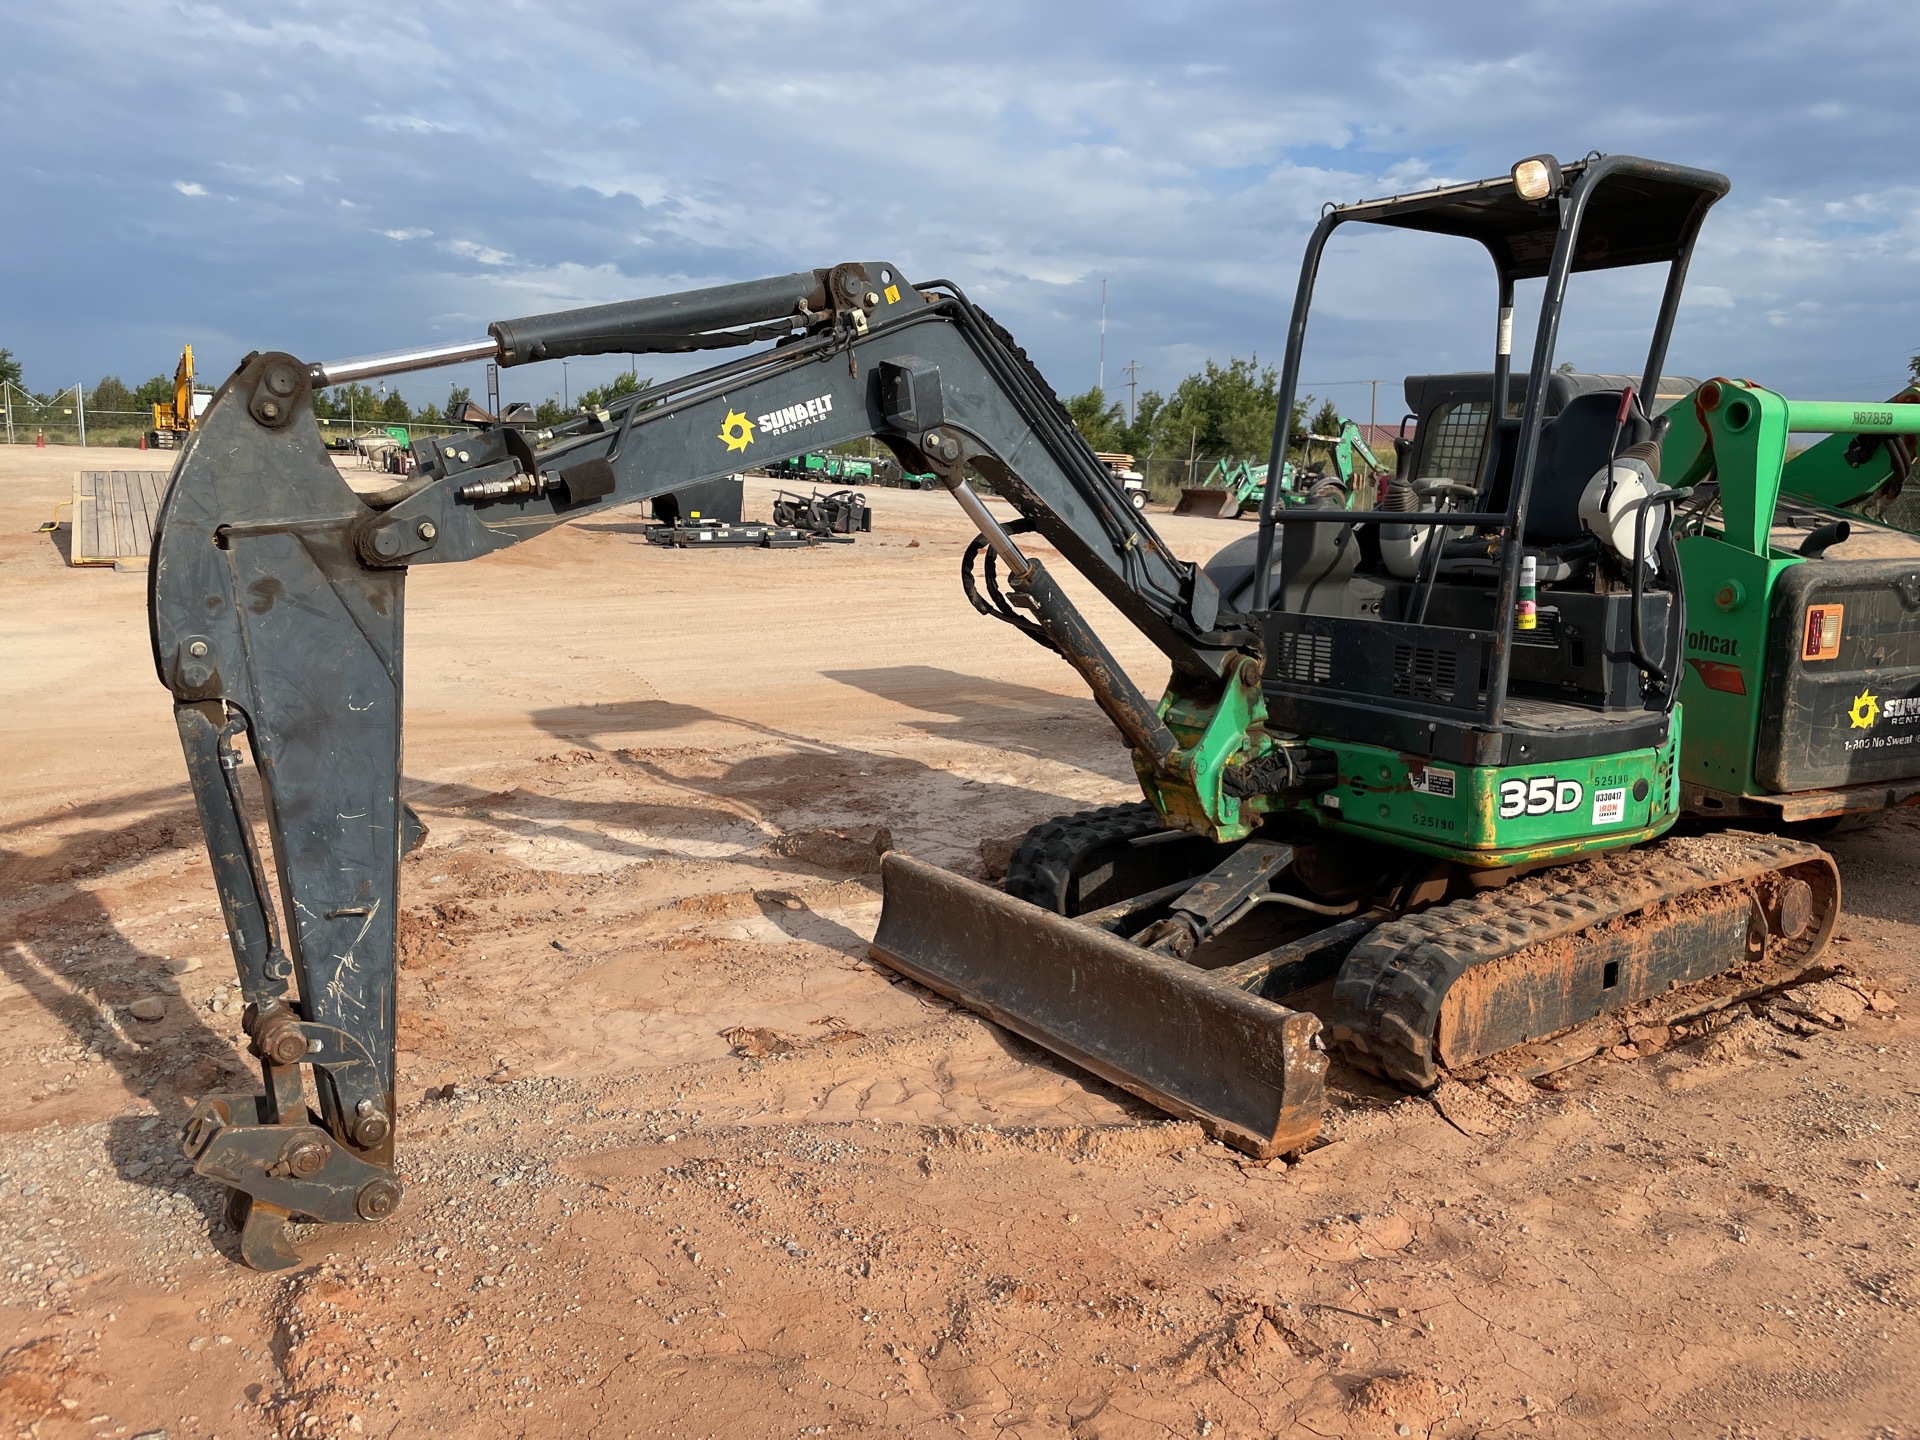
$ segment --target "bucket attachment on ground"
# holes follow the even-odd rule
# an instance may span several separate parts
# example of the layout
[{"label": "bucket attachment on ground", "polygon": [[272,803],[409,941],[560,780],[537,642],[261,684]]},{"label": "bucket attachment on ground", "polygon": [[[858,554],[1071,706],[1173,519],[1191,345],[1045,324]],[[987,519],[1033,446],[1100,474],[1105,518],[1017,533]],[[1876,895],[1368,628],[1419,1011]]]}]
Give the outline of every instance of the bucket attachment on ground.
[{"label": "bucket attachment on ground", "polygon": [[1183,487],[1180,500],[1175,505],[1173,513],[1198,515],[1207,518],[1232,518],[1238,514],[1240,506],[1239,497],[1234,492],[1210,486]]},{"label": "bucket attachment on ground", "polygon": [[1319,1042],[1320,1021],[1242,987],[1263,982],[1243,966],[1209,972],[1149,951],[1082,919],[1068,919],[895,851],[883,859],[884,906],[871,953],[876,960],[1161,1108],[1197,1120],[1218,1139],[1262,1158],[1302,1150],[1317,1136],[1321,1124],[1327,1058]]}]

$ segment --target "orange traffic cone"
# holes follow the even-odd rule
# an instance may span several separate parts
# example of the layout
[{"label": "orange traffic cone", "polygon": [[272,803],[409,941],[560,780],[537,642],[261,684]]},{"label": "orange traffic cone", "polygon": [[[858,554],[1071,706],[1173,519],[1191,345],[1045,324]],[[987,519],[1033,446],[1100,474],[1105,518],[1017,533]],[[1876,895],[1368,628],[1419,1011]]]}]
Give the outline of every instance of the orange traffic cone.
[{"label": "orange traffic cone", "polygon": [[144,451],[147,449],[147,439],[144,431],[140,437],[138,446],[139,450]]},{"label": "orange traffic cone", "polygon": [[36,444],[37,448],[45,448],[46,443],[43,432],[37,432]]}]

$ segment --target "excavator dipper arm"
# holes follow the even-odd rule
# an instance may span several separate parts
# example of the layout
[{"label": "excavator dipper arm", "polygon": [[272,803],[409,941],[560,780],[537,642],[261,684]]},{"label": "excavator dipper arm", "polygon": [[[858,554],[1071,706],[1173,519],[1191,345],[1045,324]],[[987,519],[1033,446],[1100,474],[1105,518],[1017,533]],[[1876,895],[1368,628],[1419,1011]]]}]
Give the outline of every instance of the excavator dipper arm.
[{"label": "excavator dipper arm", "polygon": [[[392,1213],[402,1194],[393,1170],[395,973],[399,867],[413,819],[400,800],[405,577],[410,566],[463,560],[499,550],[566,522],[763,462],[865,436],[879,436],[910,469],[937,473],[976,524],[1006,573],[1012,601],[1085,678],[1171,820],[1219,839],[1247,834],[1252,811],[1218,782],[1225,765],[1255,759],[1262,741],[1258,641],[1245,617],[1221,614],[1213,582],[1171,553],[1088,449],[1038,373],[1000,330],[950,286],[907,287],[890,265],[852,264],[759,282],[494,324],[489,343],[337,365],[308,365],[280,352],[250,355],[220,390],[178,463],[158,524],[150,576],[150,624],[157,673],[170,691],[247,1006],[245,1022],[265,1092],[205,1097],[189,1121],[183,1143],[199,1171],[230,1186],[245,1259],[263,1269],[294,1264],[288,1221],[371,1222]],[[383,494],[357,496],[337,474],[320,441],[311,401],[316,386],[490,353],[506,366],[567,355],[710,349],[772,339],[781,343],[564,423],[535,444],[509,427],[416,443],[414,473]],[[1158,709],[1127,677],[1037,559],[1028,556],[965,483],[971,466],[1171,660],[1174,682]],[[240,737],[253,754],[276,874],[269,882],[242,794]],[[1195,732],[1194,713],[1224,717]]]}]

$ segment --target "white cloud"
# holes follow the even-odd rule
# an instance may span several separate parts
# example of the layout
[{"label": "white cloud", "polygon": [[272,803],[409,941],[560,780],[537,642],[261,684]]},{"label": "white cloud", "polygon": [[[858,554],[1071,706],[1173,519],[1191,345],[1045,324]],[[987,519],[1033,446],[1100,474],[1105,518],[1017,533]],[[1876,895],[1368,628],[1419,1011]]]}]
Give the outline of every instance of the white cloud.
[{"label": "white cloud", "polygon": [[418,228],[405,228],[403,229],[383,229],[379,233],[390,239],[402,242],[431,237],[433,233],[430,229]]},{"label": "white cloud", "polygon": [[366,117],[366,123],[381,128],[418,134],[457,133],[460,126],[410,115],[373,115]]},{"label": "white cloud", "polygon": [[182,195],[192,197],[202,197],[208,193],[204,186],[196,182],[175,181],[172,186]]},{"label": "white cloud", "polygon": [[514,258],[507,252],[466,240],[452,240],[445,243],[445,248],[455,254],[489,266],[503,266]]}]

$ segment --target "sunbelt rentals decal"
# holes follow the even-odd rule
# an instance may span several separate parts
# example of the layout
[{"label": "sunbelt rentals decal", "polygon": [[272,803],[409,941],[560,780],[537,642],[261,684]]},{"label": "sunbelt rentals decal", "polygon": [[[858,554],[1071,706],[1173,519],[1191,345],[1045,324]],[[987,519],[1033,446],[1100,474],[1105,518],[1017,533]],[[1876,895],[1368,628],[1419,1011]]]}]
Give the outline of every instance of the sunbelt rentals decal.
[{"label": "sunbelt rentals decal", "polygon": [[[1845,740],[1845,749],[1849,751],[1885,748],[1920,743],[1920,729],[1913,728],[1920,723],[1920,697],[1883,698],[1868,687],[1858,694],[1846,712],[1848,728],[1846,733],[1866,732]],[[1880,729],[1883,723],[1890,729]]]},{"label": "sunbelt rentals decal", "polygon": [[774,437],[821,423],[833,410],[832,394],[824,394],[802,402],[783,407],[752,418],[729,408],[718,436],[728,451],[745,451],[757,438]]}]

